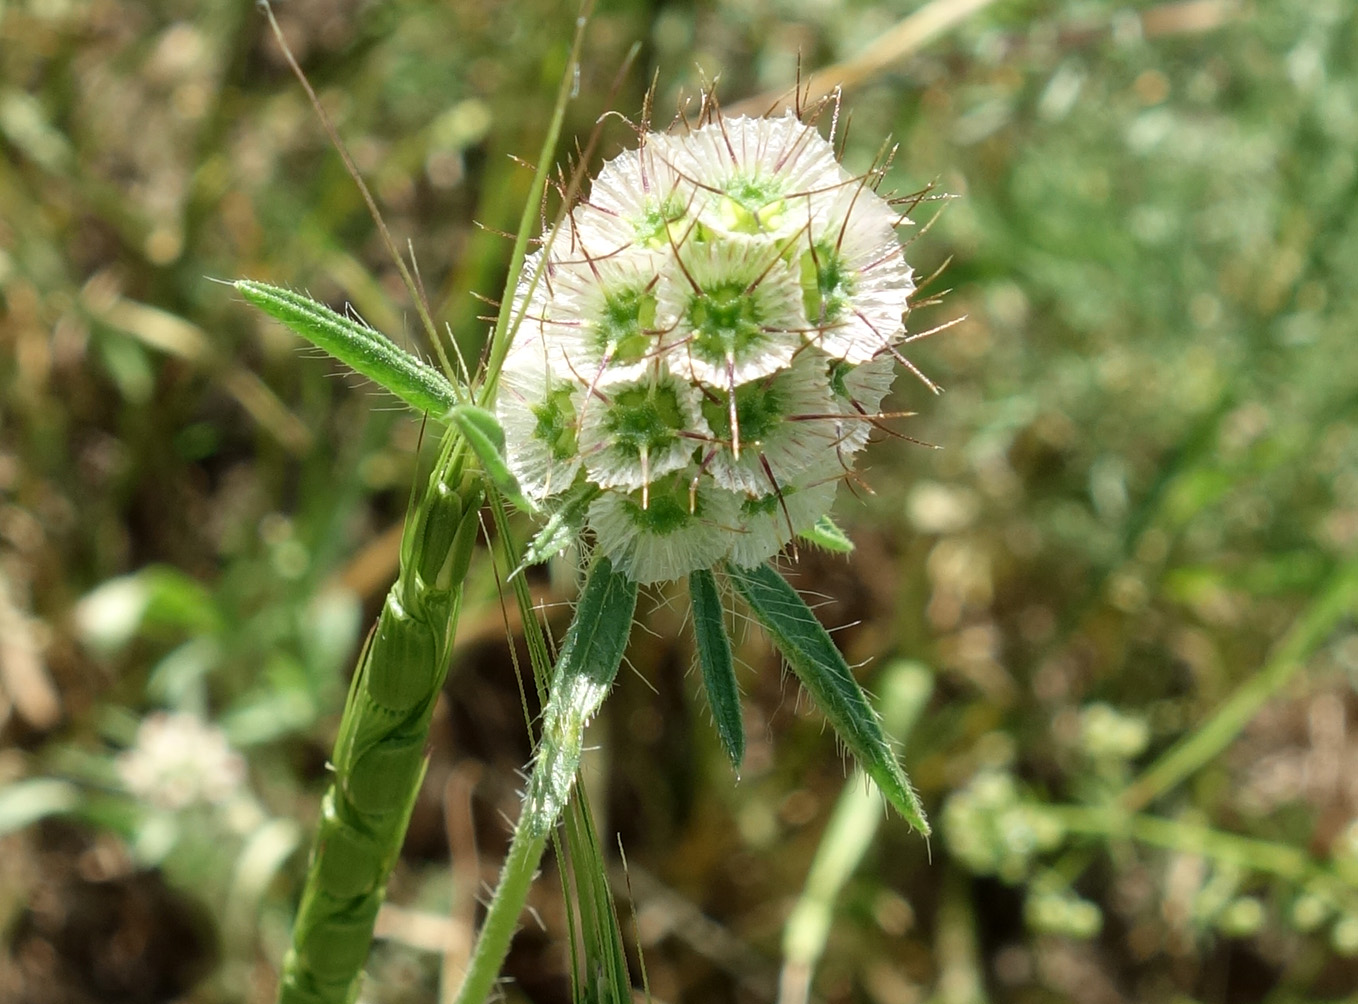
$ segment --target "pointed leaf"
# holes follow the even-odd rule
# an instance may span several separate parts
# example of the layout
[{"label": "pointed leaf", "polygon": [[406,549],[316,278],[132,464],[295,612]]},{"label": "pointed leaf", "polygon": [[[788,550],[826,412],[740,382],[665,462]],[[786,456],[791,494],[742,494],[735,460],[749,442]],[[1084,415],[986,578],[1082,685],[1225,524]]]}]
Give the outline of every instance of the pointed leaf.
[{"label": "pointed leaf", "polygon": [[590,504],[600,493],[598,486],[588,482],[583,482],[565,493],[554,512],[543,527],[526,548],[521,564],[513,574],[519,574],[524,568],[544,561],[568,547],[577,541],[583,529],[587,510]]},{"label": "pointed leaf", "polygon": [[722,744],[738,775],[742,763],[745,743],[739,693],[729,639],[725,626],[721,601],[715,578],[710,570],[703,569],[690,573],[689,584],[697,652],[708,699]]},{"label": "pointed leaf", "polygon": [[473,405],[463,404],[453,408],[449,415],[476,455],[483,470],[503,495],[519,509],[530,513],[536,511],[536,506],[523,495],[519,485],[504,459],[505,440],[503,430],[495,416],[487,410]]},{"label": "pointed leaf", "polygon": [[906,820],[924,836],[931,832],[921,805],[884,736],[879,721],[838,648],[802,598],[776,570],[767,565],[747,570],[727,563],[728,576],[833,727],[889,801]]},{"label": "pointed leaf", "polygon": [[564,807],[579,764],[585,726],[597,712],[614,681],[629,638],[638,590],[636,582],[613,568],[606,556],[595,559],[560,653],[543,716],[543,726],[524,809],[526,824],[531,832],[541,836],[550,830]]},{"label": "pointed leaf", "polygon": [[830,552],[844,554],[852,553],[855,547],[853,542],[828,514],[823,516],[810,528],[800,534],[801,539]]},{"label": "pointed leaf", "polygon": [[413,408],[439,420],[460,401],[457,389],[441,372],[399,347],[378,331],[340,314],[300,293],[256,281],[239,280],[233,286],[247,301],[260,308],[293,331],[400,398]]}]

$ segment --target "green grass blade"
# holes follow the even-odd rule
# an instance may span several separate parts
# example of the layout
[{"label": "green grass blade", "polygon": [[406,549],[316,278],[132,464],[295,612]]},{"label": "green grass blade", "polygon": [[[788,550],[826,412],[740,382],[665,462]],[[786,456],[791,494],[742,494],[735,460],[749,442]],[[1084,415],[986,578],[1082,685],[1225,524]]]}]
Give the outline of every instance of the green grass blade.
[{"label": "green grass blade", "polygon": [[831,724],[890,803],[920,833],[927,836],[931,831],[920,803],[887,742],[877,718],[840,651],[805,602],[777,571],[767,565],[747,570],[727,564],[727,575]]},{"label": "green grass blade", "polygon": [[460,400],[457,388],[440,372],[399,347],[378,331],[340,314],[300,293],[252,280],[238,280],[233,286],[247,301],[261,309],[299,335],[398,397],[416,410],[441,420]]},{"label": "green grass blade", "polygon": [[568,869],[563,868],[563,883],[573,886],[578,922],[572,933],[575,961],[572,1000],[592,1004],[631,1004],[633,998],[625,948],[609,881],[604,849],[594,826],[588,798],[583,786],[578,787],[564,815],[562,826],[571,850]]},{"label": "green grass blade", "polygon": [[[497,390],[499,373],[515,329],[527,307],[527,300],[519,307],[518,317],[514,316],[515,293],[520,279],[531,236],[541,217],[542,203],[565,116],[566,108],[571,99],[577,80],[572,68],[578,67],[586,28],[593,10],[594,0],[583,0],[579,5],[568,60],[568,72],[562,75],[553,109],[553,113],[536,162],[533,180],[528,196],[525,200],[511,255],[510,265],[487,357],[487,365],[478,400],[479,404],[486,405],[493,401]],[[571,184],[568,188],[566,201],[570,202]]]},{"label": "green grass blade", "polygon": [[689,575],[689,584],[697,653],[706,692],[721,742],[737,774],[743,761],[745,743],[739,693],[729,639],[725,626],[721,601],[715,577],[710,570],[698,570]]}]

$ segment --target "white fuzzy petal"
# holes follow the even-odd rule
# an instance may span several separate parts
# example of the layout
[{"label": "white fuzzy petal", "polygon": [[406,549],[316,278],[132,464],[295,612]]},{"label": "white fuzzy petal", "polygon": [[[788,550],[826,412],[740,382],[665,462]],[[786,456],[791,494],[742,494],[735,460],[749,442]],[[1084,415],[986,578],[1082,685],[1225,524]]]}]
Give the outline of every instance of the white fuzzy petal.
[{"label": "white fuzzy petal", "polygon": [[699,189],[694,212],[705,227],[735,240],[751,234],[786,241],[807,226],[817,199],[827,199],[850,178],[835,159],[833,148],[813,127],[803,123],[791,113],[778,118],[721,118],[676,140],[675,169]]},{"label": "white fuzzy petal", "polygon": [[827,355],[855,363],[867,362],[895,344],[904,335],[904,321],[915,286],[912,271],[906,263],[894,229],[899,217],[894,209],[863,183],[857,182],[840,190],[816,223],[807,242],[809,258],[803,260],[803,283],[813,266],[821,276],[834,275],[840,279],[829,298],[817,297],[816,311],[806,318],[817,331],[809,337]]},{"label": "white fuzzy petal", "polygon": [[659,315],[657,323],[665,327],[666,360],[671,369],[711,388],[729,388],[773,373],[789,365],[802,343],[806,329],[801,290],[792,266],[779,257],[776,245],[692,240],[679,249],[677,257],[665,271],[658,295]]},{"label": "white fuzzy petal", "polygon": [[639,380],[614,384],[592,395],[583,406],[580,446],[589,479],[603,488],[638,489],[659,478],[687,466],[703,440],[711,435],[700,409],[700,396],[691,385],[669,374],[657,365],[653,373]]},{"label": "white fuzzy petal", "polygon": [[839,452],[845,455],[856,453],[867,443],[873,427],[871,419],[879,415],[883,401],[890,390],[896,375],[895,359],[888,354],[877,359],[850,367],[843,363],[837,365],[847,368],[832,381],[836,410],[846,417],[838,423],[837,439]]},{"label": "white fuzzy petal", "polygon": [[830,511],[839,481],[830,480],[806,485],[790,484],[779,492],[748,497],[741,503],[740,532],[735,537],[729,558],[738,566],[748,568],[761,564],[781,551],[795,534],[804,532]]},{"label": "white fuzzy petal", "polygon": [[[701,568],[710,567],[725,557],[731,545],[731,534],[736,522],[738,508],[736,496],[707,486],[699,486],[693,511],[689,512],[686,476],[679,474],[667,478],[663,491],[654,492],[645,510],[639,492],[606,491],[590,507],[588,518],[600,550],[631,578],[643,584],[675,580]],[[660,531],[646,525],[653,519],[660,521],[661,506],[669,507],[663,514],[675,524]]]},{"label": "white fuzzy petal", "polygon": [[496,407],[497,417],[505,433],[507,463],[526,494],[537,501],[565,491],[571,484],[582,464],[574,430],[579,392],[573,383],[554,374],[545,364],[538,344],[530,340],[514,346],[506,358],[502,372]]}]

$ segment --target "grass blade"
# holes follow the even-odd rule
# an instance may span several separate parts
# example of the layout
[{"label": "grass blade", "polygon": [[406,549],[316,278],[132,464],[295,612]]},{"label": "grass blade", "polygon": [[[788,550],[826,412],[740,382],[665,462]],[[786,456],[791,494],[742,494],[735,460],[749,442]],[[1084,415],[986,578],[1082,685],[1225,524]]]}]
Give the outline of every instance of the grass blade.
[{"label": "grass blade", "polygon": [[920,833],[927,836],[931,831],[920,803],[885,738],[876,715],[838,648],[800,595],[769,564],[746,570],[727,564],[727,575],[845,744],[851,749],[868,775],[874,780],[888,801]]}]

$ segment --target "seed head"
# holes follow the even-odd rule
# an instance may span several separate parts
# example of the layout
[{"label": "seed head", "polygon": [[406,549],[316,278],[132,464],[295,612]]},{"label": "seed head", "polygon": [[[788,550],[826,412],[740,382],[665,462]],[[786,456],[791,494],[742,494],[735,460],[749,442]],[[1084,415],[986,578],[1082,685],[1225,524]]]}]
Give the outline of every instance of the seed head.
[{"label": "seed head", "polygon": [[775,118],[720,117],[682,134],[641,133],[639,148],[610,160],[540,254],[529,261],[514,305],[524,318],[505,361],[498,405],[510,466],[528,495],[546,506],[580,480],[602,489],[586,515],[598,546],[619,567],[642,584],[674,579],[726,559],[747,568],[765,561],[824,516],[869,434],[893,380],[914,281],[895,231],[902,218],[872,185],[876,177],[850,175],[817,130],[791,113]]}]

